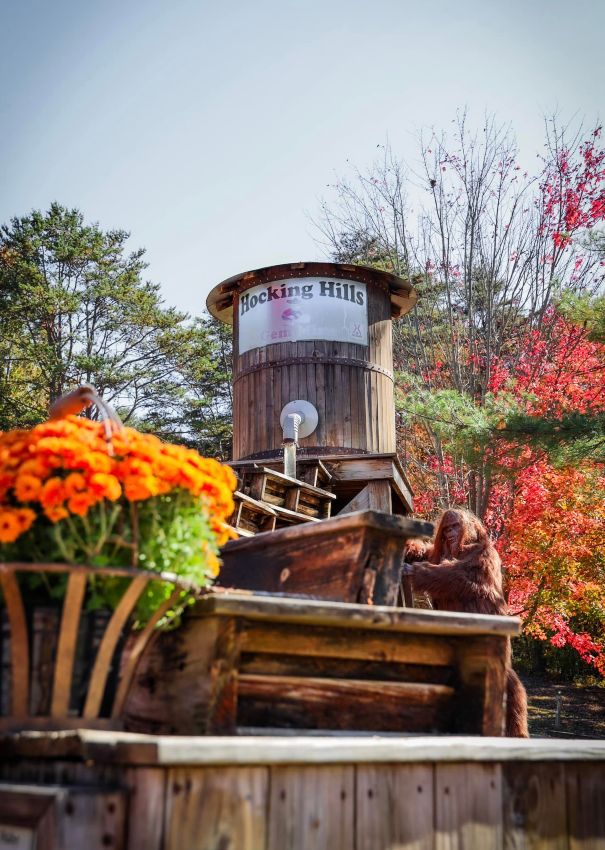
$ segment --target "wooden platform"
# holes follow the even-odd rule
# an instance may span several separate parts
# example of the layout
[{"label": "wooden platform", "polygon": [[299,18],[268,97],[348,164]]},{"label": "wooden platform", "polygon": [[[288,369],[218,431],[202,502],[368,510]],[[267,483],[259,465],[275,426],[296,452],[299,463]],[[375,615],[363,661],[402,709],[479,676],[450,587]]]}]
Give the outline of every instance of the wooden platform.
[{"label": "wooden platform", "polygon": [[518,619],[329,602],[239,592],[215,591],[195,605],[180,629],[159,635],[138,670],[124,709],[123,722],[128,730],[178,734],[237,733],[252,728],[317,730],[502,734],[505,669],[509,638],[519,632]]},{"label": "wooden platform", "polygon": [[518,740],[463,737],[435,738],[390,736],[272,737],[165,737],[86,731],[59,733],[33,733],[0,737],[0,820],[6,835],[32,840],[37,831],[42,850],[74,850],[81,847],[110,847],[114,850],[356,850],[510,850],[517,847],[550,850],[596,850],[605,846],[605,741]]}]

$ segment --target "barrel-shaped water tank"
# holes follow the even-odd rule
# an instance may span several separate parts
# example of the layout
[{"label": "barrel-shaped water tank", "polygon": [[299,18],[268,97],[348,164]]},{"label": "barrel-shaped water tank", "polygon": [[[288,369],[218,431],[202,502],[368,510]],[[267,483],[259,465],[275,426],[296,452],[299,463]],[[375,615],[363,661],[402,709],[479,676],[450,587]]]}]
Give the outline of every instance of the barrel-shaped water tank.
[{"label": "barrel-shaped water tank", "polygon": [[267,267],[232,277],[214,288],[207,299],[208,310],[218,319],[233,324],[234,368],[233,383],[233,459],[267,459],[280,456],[283,436],[279,415],[287,402],[306,399],[318,410],[318,424],[313,433],[299,441],[301,455],[395,453],[395,431],[392,341],[392,321],[414,307],[416,292],[406,280],[365,266],[310,262]]}]

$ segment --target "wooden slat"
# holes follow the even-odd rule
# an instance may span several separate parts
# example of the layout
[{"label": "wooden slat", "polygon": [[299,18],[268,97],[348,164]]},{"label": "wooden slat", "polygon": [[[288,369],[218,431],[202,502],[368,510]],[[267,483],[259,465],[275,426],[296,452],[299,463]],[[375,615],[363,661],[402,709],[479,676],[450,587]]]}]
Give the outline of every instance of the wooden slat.
[{"label": "wooden slat", "polygon": [[[602,850],[605,846],[605,765],[589,764],[580,762],[565,765],[569,850]],[[563,745],[564,741],[557,741],[556,744]]]},{"label": "wooden slat", "polygon": [[449,722],[454,689],[441,685],[284,676],[278,677],[246,674],[238,677],[238,725],[320,729],[414,732],[445,731]]},{"label": "wooden slat", "polygon": [[66,593],[63,606],[53,685],[53,693],[51,707],[51,717],[67,716],[71,691],[72,677],[81,612],[86,587],[87,577],[87,572],[71,572],[69,576]]},{"label": "wooden slat", "polygon": [[98,650],[92,672],[83,713],[83,717],[88,718],[98,717],[114,651],[123,629],[148,581],[147,576],[140,576],[133,580],[122,597],[110,620]]},{"label": "wooden slat", "polygon": [[21,593],[15,573],[3,568],[0,572],[0,580],[10,626],[11,691],[11,713],[16,716],[26,716],[29,712],[29,645],[25,613]]},{"label": "wooden slat", "polygon": [[129,789],[128,814],[128,847],[132,850],[139,848],[143,850],[164,850],[164,825],[166,798],[166,783],[167,771],[160,768],[131,767],[124,770],[123,775],[126,785]]},{"label": "wooden slat", "polygon": [[433,822],[433,768],[428,765],[385,766],[369,765],[359,765],[356,770],[356,850],[422,850],[433,850],[434,827]]},{"label": "wooden slat", "polygon": [[564,768],[562,764],[517,764],[502,765],[503,780],[504,847],[509,850],[568,850],[565,780]]},{"label": "wooden slat", "polygon": [[502,850],[503,831],[502,816],[502,781],[500,765],[486,764],[443,764],[435,766],[435,850]]},{"label": "wooden slat", "polygon": [[137,637],[131,649],[126,663],[121,674],[111,714],[112,717],[119,717],[122,711],[124,702],[141,656],[151,637],[157,624],[177,602],[182,594],[182,589],[176,589],[170,596],[156,611],[144,628]]},{"label": "wooden slat", "polygon": [[[273,624],[286,623],[304,623],[320,626],[334,626],[347,631],[351,629],[365,629],[424,634],[428,637],[442,635],[455,636],[468,635],[516,636],[520,630],[519,618],[503,616],[420,610],[397,609],[385,606],[367,606],[336,602],[307,599],[289,598],[285,596],[259,595],[232,590],[218,590],[209,593],[200,599],[190,613],[190,617],[213,615],[242,617],[254,620],[270,620]],[[253,539],[241,541],[243,545],[257,542]],[[305,524],[296,531],[306,530]]]},{"label": "wooden slat", "polygon": [[298,626],[288,624],[269,626],[262,624],[248,623],[242,635],[242,651],[253,653],[281,653],[292,655],[370,660],[450,666],[454,661],[456,654],[455,648],[451,642],[435,638],[397,635],[383,635],[361,629],[356,634],[346,630],[332,630],[319,628],[302,632]]},{"label": "wooden slat", "polygon": [[354,767],[340,767],[321,768],[311,768],[300,769],[287,767],[271,769],[268,817],[268,831],[267,850],[331,850],[354,848]]},{"label": "wooden slat", "polygon": [[[166,837],[163,850],[247,850],[264,850],[266,845],[268,780],[268,768],[223,767],[219,769],[198,770],[186,768],[174,769],[168,772]],[[286,844],[279,850],[285,850]]]}]

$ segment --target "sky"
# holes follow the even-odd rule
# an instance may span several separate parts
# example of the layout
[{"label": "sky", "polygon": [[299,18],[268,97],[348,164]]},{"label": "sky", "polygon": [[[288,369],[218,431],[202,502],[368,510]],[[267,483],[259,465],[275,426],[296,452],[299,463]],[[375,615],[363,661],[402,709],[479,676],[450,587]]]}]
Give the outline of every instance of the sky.
[{"label": "sky", "polygon": [[413,162],[418,134],[425,127],[447,128],[459,107],[479,123],[486,112],[513,126],[525,157],[535,156],[543,144],[543,117],[556,111],[563,120],[584,118],[589,125],[604,114],[603,0],[534,0],[431,2],[400,0],[279,0],[222,3],[193,0],[0,0],[0,223],[56,202],[82,210],[86,220],[131,232],[130,246],[147,248],[148,279],[161,284],[165,302],[199,316],[211,287],[233,274],[275,263],[326,258],[311,221],[329,185],[353,163],[364,169],[387,138],[396,154]]}]

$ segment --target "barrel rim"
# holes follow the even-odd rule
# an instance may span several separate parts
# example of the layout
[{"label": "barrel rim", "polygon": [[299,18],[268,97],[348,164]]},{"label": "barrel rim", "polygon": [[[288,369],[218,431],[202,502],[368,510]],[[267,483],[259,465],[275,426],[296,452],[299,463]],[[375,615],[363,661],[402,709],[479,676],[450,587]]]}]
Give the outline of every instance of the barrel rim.
[{"label": "barrel rim", "polygon": [[292,278],[324,275],[337,278],[357,280],[379,286],[389,292],[392,318],[400,318],[413,308],[417,300],[417,292],[409,281],[394,274],[363,265],[315,261],[278,264],[244,272],[223,280],[212,289],[207,298],[206,303],[207,308],[213,317],[227,324],[233,324],[233,302],[236,294],[257,285],[288,277]]}]

